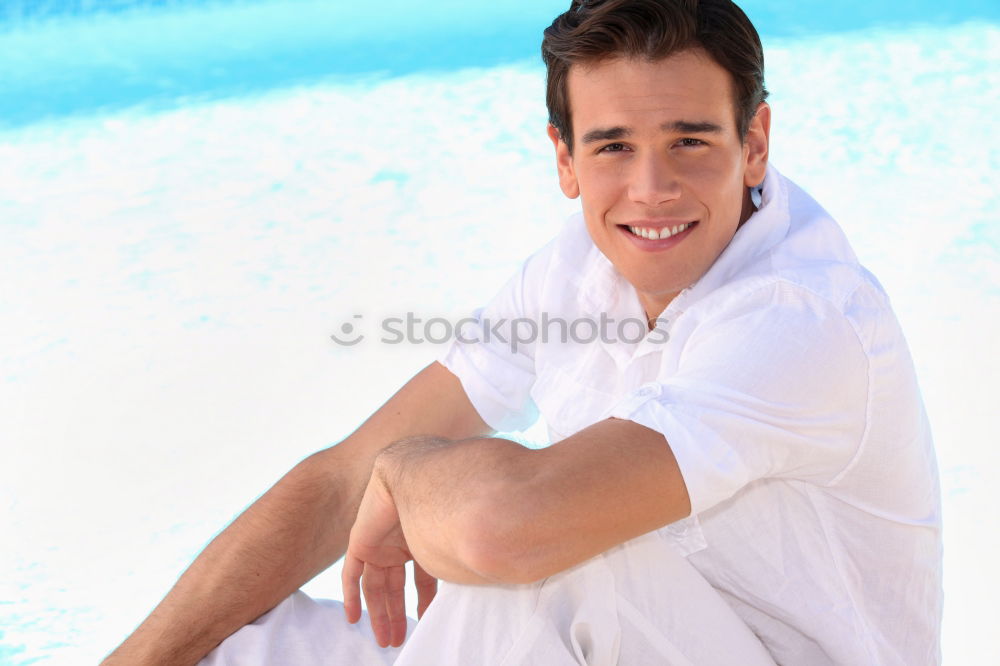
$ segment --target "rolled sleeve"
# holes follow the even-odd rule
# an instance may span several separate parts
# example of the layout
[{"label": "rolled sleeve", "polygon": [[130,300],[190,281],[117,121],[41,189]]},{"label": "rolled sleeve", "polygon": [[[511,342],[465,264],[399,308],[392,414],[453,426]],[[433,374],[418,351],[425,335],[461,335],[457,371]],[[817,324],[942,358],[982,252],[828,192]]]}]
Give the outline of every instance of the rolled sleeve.
[{"label": "rolled sleeve", "polygon": [[[437,360],[458,377],[468,398],[484,422],[496,431],[505,432],[524,430],[537,420],[538,411],[530,396],[530,390],[535,380],[533,360],[525,354],[513,352],[501,343],[490,343],[479,340],[473,342],[455,341]],[[478,310],[475,317],[482,327],[484,318]]]},{"label": "rolled sleeve", "polygon": [[676,371],[634,391],[612,409],[609,416],[630,420],[663,434],[678,463],[690,497],[693,513],[704,511],[730,498],[748,483],[763,478],[792,478],[819,484],[829,484],[848,465],[860,447],[865,430],[868,399],[868,358],[851,322],[836,305],[787,285],[776,285],[742,299],[738,307],[720,308],[699,325],[685,344]]},{"label": "rolled sleeve", "polygon": [[[486,306],[475,311],[454,341],[437,360],[458,377],[470,401],[486,424],[498,431],[517,431],[526,429],[538,419],[538,410],[530,394],[536,379],[535,352],[538,341],[534,336],[521,335],[532,330],[525,320],[537,322],[542,309],[541,300],[555,249],[554,240],[531,256]],[[519,328],[519,322],[526,324]]]}]

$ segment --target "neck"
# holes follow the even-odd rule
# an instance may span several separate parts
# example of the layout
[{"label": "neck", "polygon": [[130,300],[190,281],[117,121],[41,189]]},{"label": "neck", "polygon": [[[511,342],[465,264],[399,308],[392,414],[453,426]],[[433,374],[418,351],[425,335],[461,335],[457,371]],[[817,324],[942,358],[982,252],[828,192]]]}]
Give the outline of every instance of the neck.
[{"label": "neck", "polygon": [[640,296],[640,300],[646,317],[648,330],[653,330],[656,326],[656,321],[678,294],[679,292],[668,297],[665,301],[661,299],[654,299],[647,297]]}]

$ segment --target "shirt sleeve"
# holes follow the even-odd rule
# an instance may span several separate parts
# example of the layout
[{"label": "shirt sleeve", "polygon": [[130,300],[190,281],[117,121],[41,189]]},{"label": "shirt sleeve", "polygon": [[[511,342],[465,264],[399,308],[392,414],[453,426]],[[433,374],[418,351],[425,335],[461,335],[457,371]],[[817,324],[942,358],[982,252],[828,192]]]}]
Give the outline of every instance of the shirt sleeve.
[{"label": "shirt sleeve", "polygon": [[689,493],[693,513],[700,513],[728,499],[749,483],[765,478],[791,478],[824,485],[834,480],[859,451],[867,420],[869,381],[868,358],[854,327],[839,307],[796,286],[780,283],[756,289],[727,307],[719,307],[699,321],[685,344],[675,371],[639,388],[615,407],[609,416],[631,420],[663,434],[677,461]]},{"label": "shirt sleeve", "polygon": [[542,308],[540,301],[544,283],[554,250],[554,241],[530,257],[485,307],[478,309],[458,327],[455,340],[437,360],[458,377],[469,399],[485,423],[497,431],[517,431],[526,429],[538,419],[538,410],[529,393],[536,379],[534,361],[538,314]]}]

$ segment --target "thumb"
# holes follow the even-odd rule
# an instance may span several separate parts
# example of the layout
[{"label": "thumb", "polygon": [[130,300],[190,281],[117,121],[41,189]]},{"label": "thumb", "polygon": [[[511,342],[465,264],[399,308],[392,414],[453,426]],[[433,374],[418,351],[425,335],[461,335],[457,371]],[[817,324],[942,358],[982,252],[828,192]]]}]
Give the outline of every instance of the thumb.
[{"label": "thumb", "polygon": [[418,600],[418,606],[417,610],[419,620],[435,596],[437,591],[438,581],[435,577],[429,574],[414,560],[414,581],[417,592]]}]

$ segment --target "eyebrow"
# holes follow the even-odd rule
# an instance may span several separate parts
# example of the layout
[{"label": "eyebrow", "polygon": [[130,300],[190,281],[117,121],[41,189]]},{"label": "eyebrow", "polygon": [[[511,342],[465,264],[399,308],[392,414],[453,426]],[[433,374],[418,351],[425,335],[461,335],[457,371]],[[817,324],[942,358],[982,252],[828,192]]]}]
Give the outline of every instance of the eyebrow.
[{"label": "eyebrow", "polygon": [[689,133],[700,134],[709,133],[716,134],[723,133],[723,128],[719,125],[715,123],[705,121],[697,122],[680,120],[664,123],[659,127],[664,131],[673,131],[681,133]]},{"label": "eyebrow", "polygon": [[621,139],[629,136],[632,132],[630,129],[619,126],[608,128],[600,128],[588,131],[581,139],[583,144],[588,144],[605,141],[611,141]]},{"label": "eyebrow", "polygon": [[[698,122],[679,120],[661,124],[660,129],[665,132],[674,132],[690,134],[723,134],[723,128],[715,123],[704,121]],[[632,130],[622,126],[614,127],[593,129],[584,134],[581,140],[584,145],[598,142],[619,140],[632,135]]]}]

